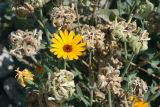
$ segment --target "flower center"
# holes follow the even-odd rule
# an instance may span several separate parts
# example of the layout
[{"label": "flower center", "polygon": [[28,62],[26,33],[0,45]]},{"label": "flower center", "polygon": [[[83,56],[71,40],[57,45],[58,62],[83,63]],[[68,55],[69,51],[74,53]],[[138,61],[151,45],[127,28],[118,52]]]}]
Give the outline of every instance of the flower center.
[{"label": "flower center", "polygon": [[70,45],[64,45],[63,48],[64,52],[71,52],[72,50],[72,46]]}]

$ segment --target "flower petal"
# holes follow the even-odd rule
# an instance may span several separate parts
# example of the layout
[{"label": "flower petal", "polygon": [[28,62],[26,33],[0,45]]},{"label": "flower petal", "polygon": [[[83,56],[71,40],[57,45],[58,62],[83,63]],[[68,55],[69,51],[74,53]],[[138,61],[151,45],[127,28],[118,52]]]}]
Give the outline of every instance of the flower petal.
[{"label": "flower petal", "polygon": [[57,55],[57,58],[59,58],[63,56],[64,54],[64,52],[61,48]]},{"label": "flower petal", "polygon": [[51,44],[51,47],[54,48],[62,48],[64,46],[60,44]]},{"label": "flower petal", "polygon": [[50,52],[54,52],[59,50],[59,48],[52,48],[51,47]]},{"label": "flower petal", "polygon": [[74,53],[78,56],[81,56],[82,54],[82,52],[78,51],[77,51]]},{"label": "flower petal", "polygon": [[86,43],[82,42],[84,43],[80,43],[75,46],[77,46],[81,47],[86,46]]},{"label": "flower petal", "polygon": [[73,48],[75,49],[73,50],[78,51],[85,51],[85,49],[86,48],[77,46]]},{"label": "flower petal", "polygon": [[63,59],[66,59],[67,58],[67,54],[68,53],[64,52],[63,57]]},{"label": "flower petal", "polygon": [[57,44],[61,43],[56,40],[58,39],[53,38],[51,39],[52,43]]},{"label": "flower petal", "polygon": [[79,33],[77,36],[76,35],[72,41],[72,45],[74,46],[78,44],[82,39],[81,35]]},{"label": "flower petal", "polygon": [[69,60],[73,60],[73,57],[71,53],[68,53],[67,55]]},{"label": "flower petal", "polygon": [[60,30],[59,33],[61,37],[64,44],[67,44],[67,39],[68,33],[67,35],[65,34]]},{"label": "flower petal", "polygon": [[62,44],[64,44],[62,40],[58,34],[54,33],[54,36],[57,40],[59,42]]},{"label": "flower petal", "polygon": [[59,49],[55,51],[54,54],[54,55],[58,55],[58,54],[61,49]]},{"label": "flower petal", "polygon": [[69,34],[68,39],[68,40],[69,45],[72,41],[74,36],[74,32],[72,30]]}]

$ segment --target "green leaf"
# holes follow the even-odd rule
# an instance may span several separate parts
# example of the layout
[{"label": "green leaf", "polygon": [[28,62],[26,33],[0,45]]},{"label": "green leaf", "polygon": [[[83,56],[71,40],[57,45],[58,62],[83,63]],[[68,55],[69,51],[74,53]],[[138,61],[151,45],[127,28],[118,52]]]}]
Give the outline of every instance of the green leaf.
[{"label": "green leaf", "polygon": [[96,13],[98,14],[96,15],[106,21],[110,21],[111,19],[110,20],[111,17],[114,18],[119,15],[119,13],[117,9],[99,9]]},{"label": "green leaf", "polygon": [[78,76],[82,81],[83,78],[80,71],[74,66],[73,69],[75,70],[71,72],[73,72],[75,77]]},{"label": "green leaf", "polygon": [[160,3],[157,8],[157,12],[160,13]]},{"label": "green leaf", "polygon": [[70,0],[63,0],[63,5],[69,5],[70,4]]},{"label": "green leaf", "polygon": [[126,0],[127,3],[131,6],[132,6],[132,0]]},{"label": "green leaf", "polygon": [[78,85],[77,83],[76,88],[77,94],[74,94],[74,96],[81,100],[82,102],[83,100],[83,103],[87,106],[89,106],[90,102],[89,104],[89,100],[88,102],[87,99],[84,98],[84,97],[81,89]]},{"label": "green leaf", "polygon": [[150,90],[152,93],[153,95],[155,92],[154,86],[156,85],[156,82],[154,80],[150,88]]},{"label": "green leaf", "polygon": [[153,69],[149,68],[147,69],[148,73],[152,74],[153,73],[154,73]]},{"label": "green leaf", "polygon": [[87,106],[91,105],[90,104],[86,99],[82,97],[81,99],[85,104]]},{"label": "green leaf", "polygon": [[160,96],[160,92],[158,92],[152,97],[151,101],[153,101]]},{"label": "green leaf", "polygon": [[84,97],[81,89],[77,83],[76,88],[76,90],[79,97],[80,95],[80,98]]},{"label": "green leaf", "polygon": [[152,62],[150,63],[153,68],[155,68],[160,69],[156,66],[159,64],[160,64],[160,61],[158,60],[152,60],[154,61],[150,61]]},{"label": "green leaf", "polygon": [[151,94],[151,91],[150,90],[146,93],[145,93],[143,98],[146,102]]},{"label": "green leaf", "polygon": [[122,87],[123,89],[127,91],[128,89],[129,91],[129,84],[127,80],[126,82]]}]

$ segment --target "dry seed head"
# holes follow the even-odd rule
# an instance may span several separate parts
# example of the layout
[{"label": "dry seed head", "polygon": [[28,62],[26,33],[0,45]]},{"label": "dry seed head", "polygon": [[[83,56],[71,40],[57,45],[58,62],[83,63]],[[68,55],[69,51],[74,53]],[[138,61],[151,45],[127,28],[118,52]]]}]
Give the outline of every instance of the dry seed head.
[{"label": "dry seed head", "polygon": [[119,61],[118,58],[111,57],[110,62],[110,63],[114,68],[118,70],[121,69],[122,65],[122,62]]},{"label": "dry seed head", "polygon": [[120,76],[120,72],[121,71],[117,70],[110,65],[100,68],[98,76],[98,88],[101,90],[105,90],[109,84],[111,88],[111,90],[112,90],[114,94],[118,94],[120,93],[121,85],[122,78]]},{"label": "dry seed head", "polygon": [[70,30],[74,28],[74,23],[76,20],[76,13],[74,9],[69,7],[70,6],[62,6],[58,7],[54,7],[51,11],[50,14],[50,18],[52,22],[52,25],[55,27],[65,29],[70,29]]},{"label": "dry seed head", "polygon": [[20,1],[16,0],[12,0],[11,6],[12,10],[16,15],[16,16],[21,18],[25,18],[29,15],[33,13],[34,9],[32,5],[26,2],[22,3]]},{"label": "dry seed head", "polygon": [[18,30],[15,32],[11,32],[10,37],[11,46],[10,53],[16,57],[18,58],[22,58],[26,56],[31,56],[37,54],[37,53],[40,48],[40,44],[42,37],[42,33],[41,29],[40,31],[37,31],[36,29],[33,31],[29,31],[25,30],[27,31]]},{"label": "dry seed head", "polygon": [[98,49],[103,50],[105,49],[105,45],[104,42],[105,38],[103,37],[105,37],[105,33],[103,33],[100,29],[96,29],[95,27],[87,25],[84,25],[81,30],[81,33],[83,37],[83,39],[87,44],[87,49],[90,50]]},{"label": "dry seed head", "polygon": [[138,54],[140,52],[148,49],[148,40],[150,40],[150,38],[148,38],[149,33],[145,30],[143,30],[140,28],[138,28],[136,22],[134,22],[129,21],[129,22],[124,21],[120,21],[118,22],[116,17],[115,21],[112,22],[112,25],[109,26],[109,28],[111,31],[111,33],[113,40],[119,41],[119,40],[123,42],[128,42],[130,47],[131,47],[134,53]]},{"label": "dry seed head", "polygon": [[103,68],[107,65],[108,67],[108,65],[112,65],[111,69],[112,68],[114,68],[116,70],[120,70],[122,66],[122,62],[118,60],[120,59],[116,58],[117,57],[112,54],[114,56],[109,56],[108,58],[104,57],[106,58],[102,57],[99,62],[99,67],[102,68]]},{"label": "dry seed head", "polygon": [[22,18],[26,18],[26,17],[34,12],[34,9],[40,8],[44,7],[42,6],[44,5],[48,2],[50,1],[48,0],[12,0],[11,5],[11,7],[13,11],[16,15],[18,17]]},{"label": "dry seed head", "polygon": [[104,45],[101,50],[101,53],[104,55],[106,55],[110,53],[111,54],[116,54],[117,56],[117,53],[121,50],[119,46],[117,41],[112,39],[112,34],[111,36],[112,29],[111,31],[112,26],[112,22],[108,22],[105,24],[98,24],[96,27],[96,29],[100,29],[101,31],[105,33],[104,41]]},{"label": "dry seed head", "polygon": [[106,97],[105,98],[105,93],[102,92],[98,89],[97,88],[94,92],[96,101],[99,102],[100,102],[104,101]]},{"label": "dry seed head", "polygon": [[113,100],[112,104],[113,103],[112,107],[129,107],[128,101],[127,97],[128,98],[127,96],[129,95],[126,95],[125,91],[122,89],[120,89],[120,91],[119,95],[114,95],[112,99],[113,99],[112,102]]},{"label": "dry seed head", "polygon": [[118,22],[116,18],[115,21],[112,22],[112,26],[109,28],[113,31],[111,33],[114,40],[120,40],[124,42],[125,40],[127,43],[127,39],[132,37],[132,33],[136,31],[137,27],[137,26],[136,22],[131,22],[133,23],[122,21]]},{"label": "dry seed head", "polygon": [[48,78],[49,84],[49,90],[52,95],[54,99],[60,102],[61,102],[67,99],[72,96],[75,90],[74,78],[74,76],[72,72],[65,70],[60,70],[59,72],[55,72],[53,75],[49,76],[51,78]]},{"label": "dry seed head", "polygon": [[140,52],[148,49],[148,41],[151,39],[148,37],[149,33],[145,30],[143,30],[140,28],[136,31],[140,33],[137,33],[137,35],[131,37],[128,42],[129,42],[129,45],[132,49],[134,53],[138,54]]},{"label": "dry seed head", "polygon": [[141,97],[143,97],[146,92],[148,91],[148,87],[145,81],[144,81],[138,77],[134,77],[136,78],[131,78],[133,79],[129,82],[130,88],[130,90],[131,94]]}]

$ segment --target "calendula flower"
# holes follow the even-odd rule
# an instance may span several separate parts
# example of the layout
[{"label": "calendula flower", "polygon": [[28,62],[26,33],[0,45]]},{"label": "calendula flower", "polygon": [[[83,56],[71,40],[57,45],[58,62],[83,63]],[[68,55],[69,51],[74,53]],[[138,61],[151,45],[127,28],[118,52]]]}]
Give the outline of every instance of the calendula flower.
[{"label": "calendula flower", "polygon": [[149,106],[148,102],[144,101],[144,100],[134,96],[130,96],[129,100],[133,103],[133,106],[131,107],[149,107]]},{"label": "calendula flower", "polygon": [[52,42],[50,51],[59,58],[63,57],[63,59],[67,59],[68,58],[70,60],[76,59],[77,60],[79,56],[81,56],[83,51],[85,50],[85,47],[83,46],[87,45],[83,42],[81,42],[82,38],[83,37],[79,34],[78,33],[75,37],[74,34],[74,32],[72,31],[68,32],[67,30],[63,31],[65,32],[59,31],[59,34],[55,33],[54,32],[54,37],[52,38]]},{"label": "calendula flower", "polygon": [[16,78],[17,76],[18,83],[24,87],[26,86],[26,83],[31,84],[33,84],[33,77],[34,75],[27,69],[23,69],[25,70],[20,71],[18,67],[15,71],[17,72]]}]

